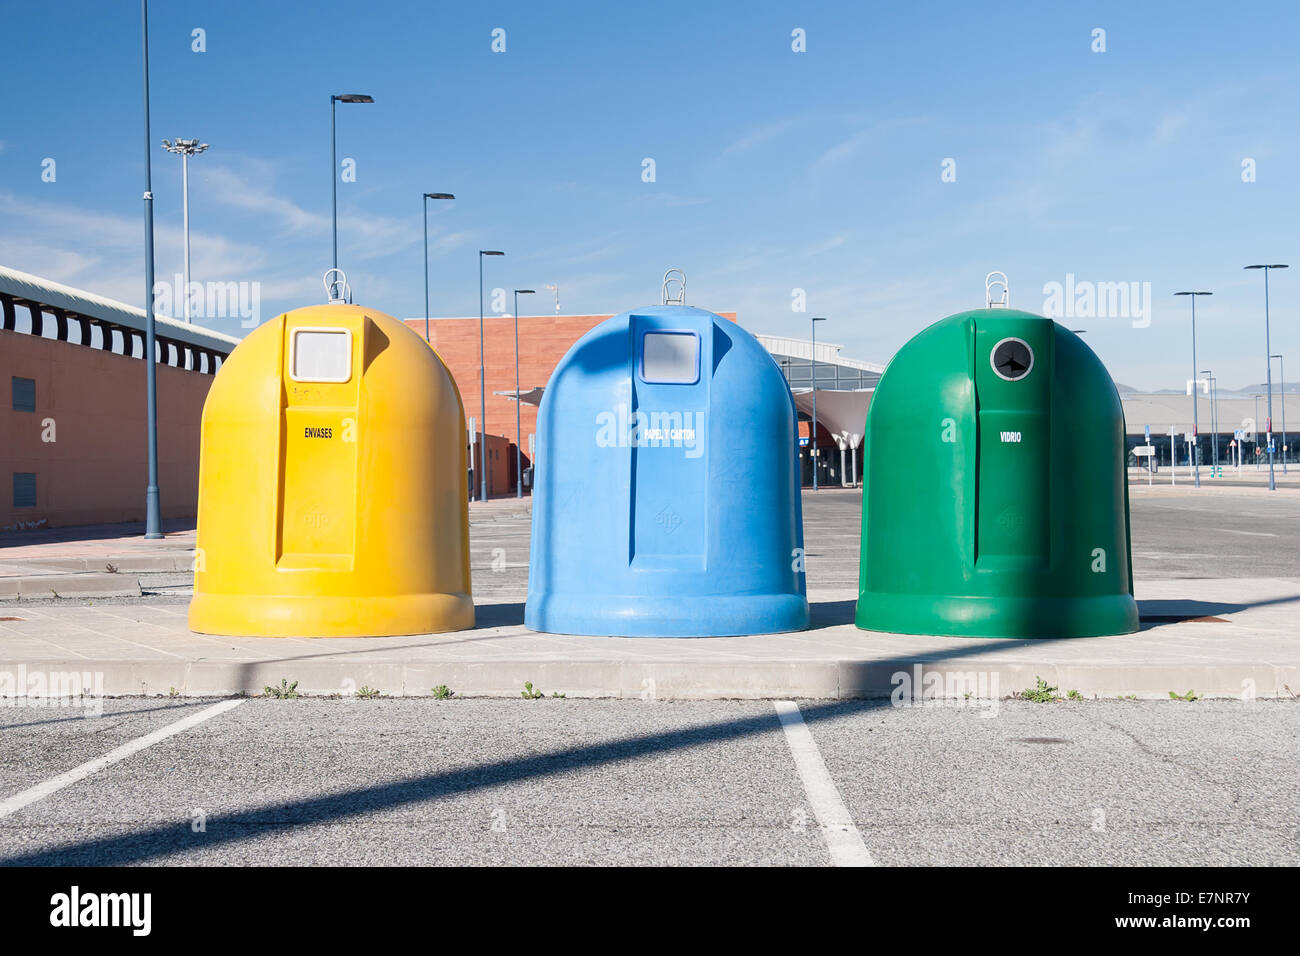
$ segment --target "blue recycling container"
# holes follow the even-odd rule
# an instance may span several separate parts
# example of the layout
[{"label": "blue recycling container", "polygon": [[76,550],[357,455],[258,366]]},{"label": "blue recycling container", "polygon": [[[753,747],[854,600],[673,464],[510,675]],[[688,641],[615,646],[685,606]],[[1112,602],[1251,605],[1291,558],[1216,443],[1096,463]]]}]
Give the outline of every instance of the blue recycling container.
[{"label": "blue recycling container", "polygon": [[793,400],[786,381],[769,353],[741,327],[706,310],[669,304],[614,316],[585,334],[558,364],[544,393],[539,413],[526,626],[536,631],[596,635],[681,637],[771,633],[804,629],[808,623]]}]

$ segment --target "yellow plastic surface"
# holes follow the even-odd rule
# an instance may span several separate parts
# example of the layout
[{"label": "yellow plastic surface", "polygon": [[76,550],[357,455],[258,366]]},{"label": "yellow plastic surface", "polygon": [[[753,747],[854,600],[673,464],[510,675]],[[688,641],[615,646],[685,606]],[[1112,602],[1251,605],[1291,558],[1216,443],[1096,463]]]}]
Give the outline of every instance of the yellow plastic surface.
[{"label": "yellow plastic surface", "polygon": [[189,628],[200,633],[252,636],[378,636],[451,631],[474,626],[469,567],[465,412],[454,380],[436,353],[417,334],[392,317],[354,305],[332,304],[296,309],[262,325],[237,346],[215,377],[203,410],[194,596],[189,609]]}]

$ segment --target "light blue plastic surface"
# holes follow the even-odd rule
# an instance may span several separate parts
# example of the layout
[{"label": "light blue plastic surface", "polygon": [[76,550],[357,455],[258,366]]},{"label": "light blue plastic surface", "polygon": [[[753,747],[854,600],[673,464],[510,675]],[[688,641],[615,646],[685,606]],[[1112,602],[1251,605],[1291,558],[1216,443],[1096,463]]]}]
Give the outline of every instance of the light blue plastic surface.
[{"label": "light blue plastic surface", "polygon": [[[710,312],[685,306],[658,306],[615,316],[590,331],[571,348],[552,375],[540,406],[526,627],[552,633],[668,637],[715,636],[801,630],[808,625],[793,397],[770,354],[746,330]],[[693,383],[687,339],[652,340],[650,369],[643,365],[646,332],[694,335],[699,347]]]}]

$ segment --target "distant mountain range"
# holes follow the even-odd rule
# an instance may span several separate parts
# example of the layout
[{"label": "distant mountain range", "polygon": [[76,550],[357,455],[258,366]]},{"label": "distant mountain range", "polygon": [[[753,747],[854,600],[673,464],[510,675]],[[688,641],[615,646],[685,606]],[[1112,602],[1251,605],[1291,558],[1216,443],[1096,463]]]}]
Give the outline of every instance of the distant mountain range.
[{"label": "distant mountain range", "polygon": [[[1261,383],[1237,389],[1230,389],[1220,386],[1218,392],[1220,397],[1228,397],[1247,398],[1257,395],[1267,395],[1267,383]],[[1123,395],[1145,394],[1160,395],[1178,394],[1187,395],[1186,388],[1141,389],[1116,382],[1116,388]],[[1287,381],[1285,391],[1286,395],[1300,395],[1300,383]],[[1273,395],[1280,395],[1283,391],[1278,382],[1273,382]]]}]

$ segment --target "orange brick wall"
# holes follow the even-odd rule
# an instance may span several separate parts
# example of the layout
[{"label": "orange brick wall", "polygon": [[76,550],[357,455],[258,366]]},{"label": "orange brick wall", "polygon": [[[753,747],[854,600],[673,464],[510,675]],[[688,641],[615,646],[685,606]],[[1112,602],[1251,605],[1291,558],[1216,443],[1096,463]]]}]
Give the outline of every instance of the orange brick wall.
[{"label": "orange brick wall", "polygon": [[[98,349],[0,329],[0,529],[43,519],[51,526],[143,520],[147,479],[145,367],[143,361]],[[160,502],[163,517],[190,517],[196,513],[199,436],[202,407],[213,376],[158,364],[157,371],[158,442]],[[12,472],[34,472],[37,476],[37,507],[14,509]],[[11,379],[15,376],[36,380],[36,413],[13,411]],[[42,441],[45,419],[54,419],[54,442]]]},{"label": "orange brick wall", "polygon": [[[543,315],[519,317],[519,388],[523,391],[546,385],[553,370],[569,349],[580,337],[611,315]],[[486,415],[486,434],[505,436],[512,444],[516,438],[515,400],[492,393],[515,389],[514,317],[493,315],[484,318],[484,363],[487,382]],[[480,418],[479,318],[437,318],[430,321],[430,341],[450,370],[460,390],[467,417]],[[537,407],[526,403],[521,408],[521,441],[525,469],[528,465],[528,436],[536,432]],[[423,338],[424,319],[406,319],[407,324]],[[735,313],[718,313],[735,322]]]},{"label": "orange brick wall", "polygon": [[[515,494],[514,443],[500,436],[488,434],[486,438],[488,461],[488,497],[495,498]],[[467,454],[467,461],[472,461],[477,468],[482,445],[476,432],[474,449]],[[481,478],[475,473],[473,497],[477,500],[481,487]],[[526,453],[524,459],[524,468],[528,466]]]}]

